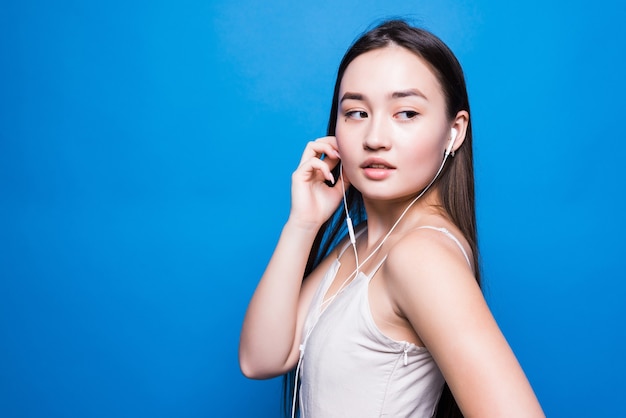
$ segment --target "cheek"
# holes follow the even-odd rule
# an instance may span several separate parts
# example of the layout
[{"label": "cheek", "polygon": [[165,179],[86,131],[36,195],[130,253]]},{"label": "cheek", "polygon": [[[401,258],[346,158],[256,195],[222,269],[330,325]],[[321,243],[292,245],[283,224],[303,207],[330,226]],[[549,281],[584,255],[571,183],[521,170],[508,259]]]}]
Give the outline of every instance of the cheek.
[{"label": "cheek", "polygon": [[429,143],[421,143],[413,147],[412,152],[408,151],[406,153],[416,160],[424,162],[431,161],[435,161],[440,154],[443,155],[440,144],[433,141]]},{"label": "cheek", "polygon": [[342,173],[349,178],[354,178],[359,167],[358,153],[355,149],[355,144],[347,141],[345,137],[337,136],[337,140],[338,150],[341,158],[340,162],[342,167]]},{"label": "cheek", "polygon": [[341,163],[344,171],[350,172],[357,164],[353,147],[348,146],[345,141],[338,141],[338,151],[341,158]]},{"label": "cheek", "polygon": [[339,152],[342,160],[346,159],[350,159],[350,156],[354,153],[356,145],[358,146],[357,142],[353,136],[349,134],[349,132],[338,123],[335,131],[335,135]]},{"label": "cheek", "polygon": [[413,172],[419,176],[428,176],[437,170],[443,159],[443,148],[439,141],[435,140],[430,140],[428,141],[417,141],[399,152],[398,154],[403,160],[408,167],[411,167]]},{"label": "cheek", "polygon": [[338,141],[343,138],[347,138],[347,131],[342,119],[338,119],[335,129],[335,135]]}]

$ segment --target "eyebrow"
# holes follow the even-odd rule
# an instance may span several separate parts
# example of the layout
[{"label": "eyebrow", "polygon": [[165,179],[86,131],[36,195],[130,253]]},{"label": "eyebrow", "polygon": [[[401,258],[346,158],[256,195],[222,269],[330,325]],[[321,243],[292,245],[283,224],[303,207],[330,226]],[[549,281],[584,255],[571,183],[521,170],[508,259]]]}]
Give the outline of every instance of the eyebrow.
[{"label": "eyebrow", "polygon": [[[406,90],[394,92],[389,96],[393,99],[396,99],[408,97],[416,97],[421,98],[425,100],[428,100],[426,96],[420,91],[416,89],[410,89]],[[365,97],[363,94],[350,92],[346,92],[341,98],[339,102],[340,104],[347,100],[351,100],[364,101]]]},{"label": "eyebrow", "polygon": [[420,91],[416,89],[409,89],[411,90],[400,91],[392,93],[391,97],[395,99],[397,98],[412,97],[417,97],[421,98],[425,100],[428,100],[424,94]]},{"label": "eyebrow", "polygon": [[346,92],[342,97],[339,102],[340,104],[344,102],[342,101],[349,100],[353,100],[362,101],[364,100],[364,96],[362,94],[356,93]]}]

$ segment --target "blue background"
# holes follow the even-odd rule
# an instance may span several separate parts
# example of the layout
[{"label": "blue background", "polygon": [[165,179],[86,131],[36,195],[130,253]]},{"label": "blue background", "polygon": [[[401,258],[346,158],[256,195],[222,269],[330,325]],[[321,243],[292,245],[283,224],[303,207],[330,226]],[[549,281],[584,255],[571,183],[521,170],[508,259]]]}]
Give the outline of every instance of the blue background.
[{"label": "blue background", "polygon": [[617,416],[623,409],[626,280],[623,159],[626,40],[624,5],[605,2],[389,1],[254,2],[250,1],[98,1],[3,1],[0,16],[0,417],[149,417],[278,416],[281,380],[251,381],[240,375],[237,362],[238,336],[245,309],[288,213],[290,175],[306,142],[324,134],[336,68],[345,48],[365,29],[383,17],[404,16],[438,34],[456,53],[466,72],[474,122],[477,181],[477,205],[486,295],[495,315],[524,368],[547,414],[552,417]]}]

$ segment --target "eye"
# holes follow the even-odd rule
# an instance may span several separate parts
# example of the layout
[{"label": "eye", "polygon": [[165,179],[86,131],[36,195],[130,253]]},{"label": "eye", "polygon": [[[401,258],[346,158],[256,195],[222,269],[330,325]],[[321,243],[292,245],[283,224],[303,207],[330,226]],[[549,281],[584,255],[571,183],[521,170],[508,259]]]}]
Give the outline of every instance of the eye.
[{"label": "eye", "polygon": [[395,114],[395,118],[397,119],[404,120],[409,120],[413,119],[419,115],[419,113],[415,111],[409,110],[405,111],[402,111]]},{"label": "eye", "polygon": [[350,111],[346,111],[344,115],[346,120],[349,119],[359,120],[366,119],[368,116],[367,112],[360,110],[352,110]]}]

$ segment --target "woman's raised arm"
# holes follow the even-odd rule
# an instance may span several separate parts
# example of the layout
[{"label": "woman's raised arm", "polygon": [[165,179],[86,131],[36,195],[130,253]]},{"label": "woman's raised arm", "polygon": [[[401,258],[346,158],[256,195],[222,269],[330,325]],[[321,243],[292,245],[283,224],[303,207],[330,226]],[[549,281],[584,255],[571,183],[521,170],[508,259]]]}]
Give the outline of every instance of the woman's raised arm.
[{"label": "woman's raised arm", "polygon": [[254,293],[245,316],[240,339],[239,356],[240,366],[244,375],[253,378],[268,378],[283,374],[295,366],[304,318],[316,286],[323,274],[322,270],[328,263],[322,263],[319,268],[305,280],[304,285],[302,280],[307,260],[315,237],[321,225],[330,217],[341,201],[342,196],[341,187],[328,187],[324,181],[335,182],[330,170],[339,162],[335,137],[325,137],[309,143],[304,150],[300,164],[292,176],[292,204],[289,218],[283,229],[274,253]]}]

